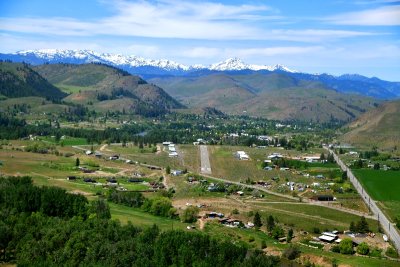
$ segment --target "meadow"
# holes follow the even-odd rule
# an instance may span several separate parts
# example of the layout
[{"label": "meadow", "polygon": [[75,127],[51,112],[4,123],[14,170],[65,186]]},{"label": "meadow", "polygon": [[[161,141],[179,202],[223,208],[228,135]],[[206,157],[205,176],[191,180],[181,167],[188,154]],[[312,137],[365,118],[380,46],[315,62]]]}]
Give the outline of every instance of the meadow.
[{"label": "meadow", "polygon": [[400,218],[400,171],[385,171],[381,170],[361,169],[353,170],[355,175],[363,186],[374,200],[379,201],[379,205],[389,217],[393,220],[396,218]]},{"label": "meadow", "polygon": [[383,201],[400,201],[400,171],[387,171],[379,170],[363,169],[353,170],[353,171],[356,176],[366,189],[372,198],[376,200]]}]

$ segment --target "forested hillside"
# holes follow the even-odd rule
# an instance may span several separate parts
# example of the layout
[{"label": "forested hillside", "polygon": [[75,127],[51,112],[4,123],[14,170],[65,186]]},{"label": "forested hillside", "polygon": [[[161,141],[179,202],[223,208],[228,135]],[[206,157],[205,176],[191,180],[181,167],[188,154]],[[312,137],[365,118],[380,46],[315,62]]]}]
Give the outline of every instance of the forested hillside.
[{"label": "forested hillside", "polygon": [[0,251],[2,251],[2,259],[8,262],[15,262],[20,266],[174,266],[277,266],[280,260],[257,251],[250,251],[243,245],[218,240],[202,233],[177,231],[170,231],[162,232],[155,226],[144,229],[136,227],[130,223],[122,226],[118,221],[110,220],[110,213],[107,203],[101,199],[93,201],[89,204],[84,196],[70,194],[59,188],[35,187],[29,177],[12,177],[8,178],[0,178]]},{"label": "forested hillside", "polygon": [[137,76],[133,76],[126,72],[110,66],[98,64],[86,64],[82,65],[64,64],[46,64],[34,67],[34,69],[53,84],[71,94],[64,100],[70,102],[89,105],[98,111],[102,111],[117,110],[123,112],[129,112],[144,115],[155,115],[164,113],[171,109],[184,107],[170,96],[161,88],[148,83],[144,80]]},{"label": "forested hillside", "polygon": [[52,85],[45,79],[32,69],[28,64],[22,63],[0,62],[0,95],[11,98],[31,96],[36,96],[43,97],[49,99],[60,99],[66,96],[67,94],[62,92],[61,90]]}]

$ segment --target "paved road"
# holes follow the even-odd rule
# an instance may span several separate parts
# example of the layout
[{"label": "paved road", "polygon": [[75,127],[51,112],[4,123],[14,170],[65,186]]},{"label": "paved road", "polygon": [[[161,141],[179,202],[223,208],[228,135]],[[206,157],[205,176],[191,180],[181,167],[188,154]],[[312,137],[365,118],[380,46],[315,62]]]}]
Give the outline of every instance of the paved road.
[{"label": "paved road", "polygon": [[380,209],[375,202],[368,194],[364,189],[361,184],[357,179],[352,172],[334,152],[326,147],[324,148],[330,151],[329,152],[333,154],[336,161],[338,163],[342,170],[347,172],[347,175],[354,186],[363,199],[369,207],[372,212],[375,216],[375,217],[380,223],[385,232],[389,238],[394,244],[398,251],[400,252],[400,236],[395,228],[395,224],[391,223],[385,215]]},{"label": "paved road", "polygon": [[206,145],[200,145],[200,150],[201,168],[201,173],[206,174],[210,174],[212,173],[211,168],[208,151],[208,149]]}]

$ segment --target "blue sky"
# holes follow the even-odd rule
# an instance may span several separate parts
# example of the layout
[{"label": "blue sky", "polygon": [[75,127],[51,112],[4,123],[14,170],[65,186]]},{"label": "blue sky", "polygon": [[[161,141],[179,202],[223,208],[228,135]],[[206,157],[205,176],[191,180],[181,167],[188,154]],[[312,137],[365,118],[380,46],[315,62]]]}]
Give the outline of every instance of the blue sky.
[{"label": "blue sky", "polygon": [[0,52],[5,53],[28,49],[90,49],[96,51],[140,56],[152,59],[166,58],[185,64],[202,64],[207,65],[232,57],[238,57],[247,63],[268,65],[281,64],[300,71],[315,73],[327,72],[332,74],[359,73],[368,76],[376,76],[387,80],[400,81],[400,1],[392,0],[332,0],[230,1],[190,1],[168,0],[154,1],[112,0],[60,0],[56,1],[34,0],[0,0]]}]

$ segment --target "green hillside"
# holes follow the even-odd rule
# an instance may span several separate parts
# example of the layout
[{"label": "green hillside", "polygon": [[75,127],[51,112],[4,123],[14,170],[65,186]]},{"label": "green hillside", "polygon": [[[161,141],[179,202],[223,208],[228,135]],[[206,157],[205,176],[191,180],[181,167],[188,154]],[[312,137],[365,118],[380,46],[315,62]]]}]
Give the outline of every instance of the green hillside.
[{"label": "green hillside", "polygon": [[280,73],[227,74],[219,73],[196,77],[178,77],[156,78],[149,81],[163,87],[166,91],[186,105],[193,108],[206,107],[215,107],[228,114],[244,114],[282,120],[299,120],[319,122],[325,122],[334,120],[341,121],[349,121],[357,117],[364,112],[373,108],[377,101],[371,98],[357,95],[346,95],[339,93],[332,89],[327,88],[317,81],[310,81],[298,80]]},{"label": "green hillside", "polygon": [[365,113],[356,120],[348,125],[349,131],[343,135],[342,140],[355,145],[369,147],[375,146],[381,149],[395,150],[396,154],[400,154],[398,149],[400,146],[400,100],[387,102],[370,111]]},{"label": "green hillside", "polygon": [[28,65],[23,63],[0,62],[0,95],[10,98],[27,97],[32,96],[41,97],[49,99],[60,99],[68,95],[59,89],[51,84],[45,79],[41,76]]},{"label": "green hillside", "polygon": [[170,109],[179,108],[183,107],[179,102],[174,99],[159,87],[148,83],[137,76],[130,75],[126,72],[110,66],[98,64],[85,64],[81,65],[65,64],[48,64],[46,65],[35,66],[35,70],[52,83],[66,92],[71,94],[64,99],[70,102],[82,104],[89,104],[100,111],[111,110],[128,111],[145,115],[154,115],[165,112]]}]

